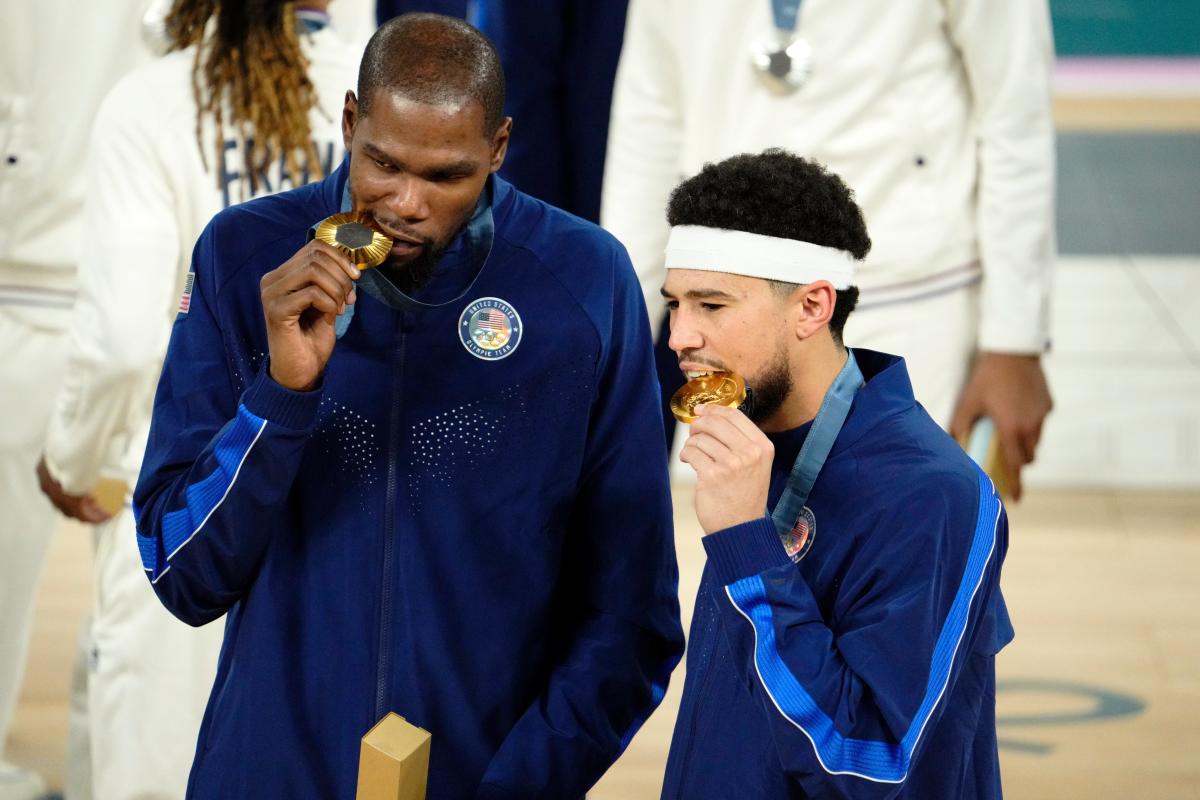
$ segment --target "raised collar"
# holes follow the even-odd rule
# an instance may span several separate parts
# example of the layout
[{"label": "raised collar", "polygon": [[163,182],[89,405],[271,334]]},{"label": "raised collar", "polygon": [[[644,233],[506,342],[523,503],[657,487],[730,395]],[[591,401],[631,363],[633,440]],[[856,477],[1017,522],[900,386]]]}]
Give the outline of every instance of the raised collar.
[{"label": "raised collar", "polygon": [[916,403],[904,359],[898,356],[855,347],[853,351],[866,383],[857,394],[848,416],[831,451],[831,455],[850,447],[884,419],[910,409]]}]

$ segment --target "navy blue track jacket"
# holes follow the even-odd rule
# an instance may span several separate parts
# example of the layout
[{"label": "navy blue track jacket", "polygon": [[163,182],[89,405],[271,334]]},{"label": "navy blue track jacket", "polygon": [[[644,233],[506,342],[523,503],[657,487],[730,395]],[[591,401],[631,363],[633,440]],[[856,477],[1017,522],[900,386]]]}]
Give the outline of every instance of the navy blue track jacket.
[{"label": "navy blue track jacket", "polygon": [[[916,403],[902,359],[855,348],[854,353],[866,380],[808,498],[814,537],[797,565],[787,556],[771,518],[765,517],[704,537],[708,559],[698,595],[688,646],[687,674],[662,797],[704,800],[757,800],[767,798],[889,798],[979,800],[1001,797],[994,712],[995,655],[1013,636],[998,583],[1007,546],[1007,518],[989,479]],[[810,426],[771,436],[776,448],[769,499],[775,505]]]},{"label": "navy blue track jacket", "polygon": [[160,599],[178,618],[200,625],[228,613],[225,641],[189,784],[190,798],[353,798],[361,736],[389,710],[432,732],[429,798],[579,798],[612,762],[660,700],[682,649],[669,491],[646,312],[628,256],[611,235],[490,179],[495,238],[481,270],[435,278],[418,310],[395,309],[361,290],[317,391],[289,392],[270,379],[259,280],[305,245],[312,224],[341,209],[346,166],[321,183],[230,208],[213,219],[196,247],[188,297],[175,324],[155,403],[152,429],[135,499],[143,563]]}]

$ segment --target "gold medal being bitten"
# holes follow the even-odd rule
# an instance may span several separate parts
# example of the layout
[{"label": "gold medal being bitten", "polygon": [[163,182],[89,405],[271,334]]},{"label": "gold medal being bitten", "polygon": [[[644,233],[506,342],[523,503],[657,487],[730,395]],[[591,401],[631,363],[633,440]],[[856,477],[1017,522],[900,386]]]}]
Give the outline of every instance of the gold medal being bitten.
[{"label": "gold medal being bitten", "polygon": [[347,254],[359,268],[369,268],[381,265],[390,252],[393,242],[388,236],[371,228],[366,217],[358,214],[342,213],[328,217],[317,226],[315,238]]},{"label": "gold medal being bitten", "polygon": [[670,402],[671,410],[676,419],[685,424],[690,424],[697,418],[695,412],[697,406],[703,404],[715,404],[731,408],[739,408],[746,400],[747,392],[744,380],[740,375],[730,372],[716,372],[711,374],[695,378],[689,381],[675,393]]}]

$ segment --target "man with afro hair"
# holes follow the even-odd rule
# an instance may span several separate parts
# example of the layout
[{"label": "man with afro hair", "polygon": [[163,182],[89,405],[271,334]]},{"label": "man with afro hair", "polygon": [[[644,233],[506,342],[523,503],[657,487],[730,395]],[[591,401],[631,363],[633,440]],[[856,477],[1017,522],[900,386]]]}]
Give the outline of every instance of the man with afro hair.
[{"label": "man with afro hair", "polygon": [[1013,637],[998,581],[1007,543],[1007,517],[990,480],[915,401],[903,358],[842,345],[841,330],[855,303],[854,270],[871,246],[862,215],[845,183],[815,163],[776,149],[711,164],[676,188],[670,200],[664,295],[670,315],[670,345],[686,378],[727,370],[743,376],[752,396],[741,410],[714,404],[699,406],[680,457],[696,471],[695,509],[708,556],[693,617],[683,697],[666,771],[663,798],[945,798],[993,798],[1001,795],[994,714],[995,654]]}]

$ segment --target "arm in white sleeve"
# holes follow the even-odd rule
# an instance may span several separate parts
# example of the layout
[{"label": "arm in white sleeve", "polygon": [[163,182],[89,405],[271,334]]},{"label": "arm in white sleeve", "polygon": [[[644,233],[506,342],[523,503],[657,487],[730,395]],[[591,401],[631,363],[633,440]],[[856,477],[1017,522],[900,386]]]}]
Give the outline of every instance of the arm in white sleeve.
[{"label": "arm in white sleeve", "polygon": [[1007,353],[1041,354],[1049,341],[1049,299],[1055,250],[1055,175],[1052,88],[1054,54],[1047,0],[948,0],[948,32],[961,53],[973,99],[979,163],[978,218],[983,276],[979,349]]},{"label": "arm in white sleeve", "polygon": [[144,415],[171,328],[172,304],[177,298],[180,243],[171,192],[162,166],[156,159],[153,138],[157,132],[148,128],[140,102],[121,83],[107,96],[96,118],[88,154],[82,250],[79,265],[79,292],[70,326],[66,374],[51,414],[45,448],[46,466],[68,493],[85,494],[98,477],[114,437],[130,432]]},{"label": "arm in white sleeve", "polygon": [[679,57],[673,42],[669,18],[674,4],[661,0],[630,0],[625,37],[615,83],[601,202],[601,224],[627,246],[654,325],[664,304],[659,291],[665,276],[663,257],[668,231],[665,214],[668,197],[677,182],[684,120]]}]

